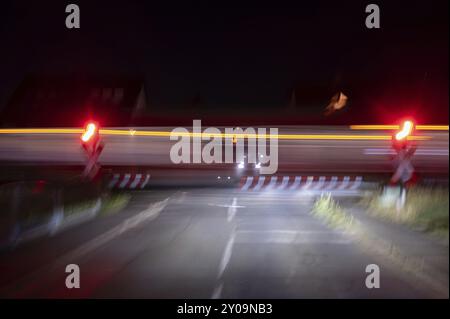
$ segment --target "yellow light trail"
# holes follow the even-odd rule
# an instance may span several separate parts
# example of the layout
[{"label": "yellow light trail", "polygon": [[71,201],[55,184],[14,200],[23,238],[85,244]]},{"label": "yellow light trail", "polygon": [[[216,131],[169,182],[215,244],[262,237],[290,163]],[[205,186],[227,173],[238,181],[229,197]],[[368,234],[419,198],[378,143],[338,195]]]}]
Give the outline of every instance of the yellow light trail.
[{"label": "yellow light trail", "polygon": [[449,131],[449,126],[447,125],[416,125],[416,129],[419,130],[430,130],[445,131]]},{"label": "yellow light trail", "polygon": [[[240,133],[236,134],[222,133],[217,134],[211,133],[174,132],[162,131],[127,130],[99,129],[100,135],[139,136],[168,137],[173,136],[178,137],[182,136],[203,138],[201,137],[240,138],[272,138],[288,140],[390,140],[392,136],[386,135],[368,135],[324,134],[276,134],[272,135],[268,134],[252,134]],[[0,129],[0,134],[82,134],[85,130],[74,128],[69,129],[45,128],[35,129],[34,127],[30,129]],[[409,136],[408,140],[430,140],[431,136]]]},{"label": "yellow light trail", "polygon": [[351,124],[350,129],[355,130],[396,130],[400,128],[400,126],[398,125],[352,125]]},{"label": "yellow light trail", "polygon": [[23,129],[19,128],[17,129],[0,129],[0,134],[80,134],[84,132],[84,130],[80,128],[37,128]]},{"label": "yellow light trail", "polygon": [[[352,125],[351,124],[350,129],[355,130],[399,130],[401,126],[397,125]],[[450,126],[446,125],[416,125],[415,128],[417,130],[423,130],[442,131],[448,131]]]}]

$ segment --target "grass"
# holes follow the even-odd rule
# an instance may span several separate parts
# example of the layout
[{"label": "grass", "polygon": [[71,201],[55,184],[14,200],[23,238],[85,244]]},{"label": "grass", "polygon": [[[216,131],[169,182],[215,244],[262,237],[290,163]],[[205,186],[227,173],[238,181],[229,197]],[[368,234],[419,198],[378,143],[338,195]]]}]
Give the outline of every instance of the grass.
[{"label": "grass", "polygon": [[[333,228],[338,228],[350,233],[364,252],[372,255],[376,258],[383,258],[393,267],[401,273],[407,275],[404,280],[409,280],[419,287],[428,286],[435,293],[437,298],[448,298],[448,287],[445,283],[446,278],[433,263],[429,262],[428,258],[418,258],[407,254],[403,251],[402,246],[398,246],[390,239],[379,235],[375,230],[365,223],[352,218],[351,214],[347,213],[329,195],[323,195],[315,201],[312,213]],[[371,207],[370,211],[378,216],[401,223],[424,227],[424,230],[435,233],[446,234],[448,244],[448,191],[444,189],[415,188],[410,190],[408,196],[404,214],[398,214],[395,207],[386,208],[380,198],[382,193],[366,198],[365,203]]]},{"label": "grass", "polygon": [[346,229],[350,227],[353,223],[353,217],[345,212],[339,205],[339,204],[332,199],[331,194],[322,194],[320,198],[315,201],[312,212],[314,215],[323,220],[330,226],[334,228],[341,228]]},{"label": "grass", "polygon": [[381,192],[364,199],[362,203],[368,208],[369,214],[387,221],[405,225],[411,228],[429,233],[448,240],[449,232],[449,195],[448,188],[413,187],[407,190],[405,206],[398,211],[395,204],[389,205],[382,205],[381,202],[382,193]]},{"label": "grass", "polygon": [[86,210],[92,208],[97,204],[97,200],[95,200],[89,199],[91,200],[86,200],[79,203],[75,203],[66,205],[64,207],[64,215],[66,216],[70,215],[77,214]]},{"label": "grass", "polygon": [[[102,201],[100,209],[98,213],[99,216],[106,216],[114,214],[118,212],[127,205],[130,199],[130,195],[126,194],[108,194],[102,198]],[[92,200],[87,200],[80,203],[70,205],[66,205],[64,209],[64,214],[67,215],[76,214],[84,211],[91,208],[95,207],[97,204],[97,199]]]},{"label": "grass", "polygon": [[103,201],[101,209],[99,213],[100,216],[104,216],[111,215],[115,213],[116,213],[122,209],[128,204],[130,199],[130,195],[128,194],[111,194],[113,195],[108,195]]},{"label": "grass", "polygon": [[[59,188],[51,186],[36,190],[35,183],[22,183],[18,186],[12,185],[6,185],[0,188],[0,206],[4,211],[0,219],[2,222],[7,223],[2,219],[12,218],[24,225],[32,225],[46,222],[50,217],[53,212],[55,201],[55,190],[58,189],[62,192],[61,203],[64,207],[64,216],[72,215],[80,213],[97,205],[97,199],[101,196],[102,202],[99,213],[100,216],[110,215],[119,211],[128,204],[130,196],[126,194],[113,194],[101,195],[101,192],[88,185],[67,185]],[[16,196],[17,200],[12,199]]]}]

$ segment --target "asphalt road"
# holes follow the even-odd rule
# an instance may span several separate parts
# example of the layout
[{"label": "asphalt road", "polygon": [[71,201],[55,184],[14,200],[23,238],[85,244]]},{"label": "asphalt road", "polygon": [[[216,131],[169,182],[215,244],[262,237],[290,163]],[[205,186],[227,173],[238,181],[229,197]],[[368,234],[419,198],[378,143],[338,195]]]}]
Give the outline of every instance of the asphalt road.
[{"label": "asphalt road", "polygon": [[[83,224],[58,235],[27,243],[10,252],[2,252],[0,259],[0,297],[127,298],[413,298],[430,297],[427,291],[418,288],[376,256],[371,255],[361,249],[351,236],[329,228],[310,214],[315,193],[237,192],[231,188],[206,189],[202,188],[186,189],[148,190],[133,193],[129,205],[121,212]],[[378,290],[365,288],[366,268],[370,263],[379,265],[381,272],[381,286]],[[77,264],[80,268],[80,289],[66,289],[66,264]],[[349,196],[336,190],[334,196]]]}]

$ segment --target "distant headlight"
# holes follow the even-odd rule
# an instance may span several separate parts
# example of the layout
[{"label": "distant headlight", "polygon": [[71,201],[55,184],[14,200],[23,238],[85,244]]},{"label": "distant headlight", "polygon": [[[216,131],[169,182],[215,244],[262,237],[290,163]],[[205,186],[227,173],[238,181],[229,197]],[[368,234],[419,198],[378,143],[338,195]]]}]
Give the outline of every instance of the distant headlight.
[{"label": "distant headlight", "polygon": [[261,167],[261,163],[257,163],[255,166],[256,169],[260,169]]},{"label": "distant headlight", "polygon": [[239,170],[240,169],[243,169],[245,167],[245,163],[244,162],[240,162],[238,165]]}]

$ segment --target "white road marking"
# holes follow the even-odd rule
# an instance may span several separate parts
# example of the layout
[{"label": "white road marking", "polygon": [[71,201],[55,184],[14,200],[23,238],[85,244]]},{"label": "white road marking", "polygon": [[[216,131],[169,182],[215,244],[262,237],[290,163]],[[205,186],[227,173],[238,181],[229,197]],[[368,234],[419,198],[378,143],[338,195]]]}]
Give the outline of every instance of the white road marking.
[{"label": "white road marking", "polygon": [[208,203],[208,206],[212,206],[219,207],[228,208],[232,207],[237,208],[244,208],[247,206],[242,206],[238,205],[234,206],[232,205],[218,204]]},{"label": "white road marking", "polygon": [[223,284],[221,281],[215,288],[212,294],[211,299],[219,299],[221,298],[221,294],[223,289]]},{"label": "white road marking", "polygon": [[227,221],[230,222],[234,217],[238,208],[245,208],[246,206],[237,205],[237,199],[235,196],[231,205],[218,204],[208,203],[208,206],[211,206],[228,208],[227,213]]},{"label": "white road marking", "polygon": [[227,221],[230,222],[234,217],[236,213],[236,209],[237,199],[236,197],[233,198],[232,207],[231,205],[228,209],[228,214]]},{"label": "white road marking", "polygon": [[229,239],[222,255],[222,257],[219,266],[218,274],[217,278],[221,278],[230,260],[234,243],[235,237],[235,233],[233,230],[232,233]]},{"label": "white road marking", "polygon": [[108,231],[94,238],[77,248],[62,257],[62,260],[72,261],[77,259],[96,249],[110,241],[116,238],[122,234],[136,227],[143,222],[151,220],[157,217],[161,211],[165,208],[168,202],[169,198],[166,198],[165,200],[155,203],[151,205],[145,210],[134,216],[127,219],[120,224],[114,227]]},{"label": "white road marking", "polygon": [[162,201],[150,205],[147,209],[136,215],[127,219],[120,224],[71,251],[58,258],[54,262],[50,263],[27,275],[11,286],[7,287],[6,290],[10,296],[14,296],[22,290],[27,287],[44,287],[53,277],[48,276],[53,275],[63,267],[71,263],[78,263],[77,259],[81,258],[87,254],[97,249],[126,232],[136,227],[143,222],[149,221],[155,219],[166,206],[170,198],[170,197]]},{"label": "white road marking", "polygon": [[[339,244],[344,244],[344,245],[352,243],[350,239],[339,236],[339,234],[333,231],[317,231],[287,230],[273,229],[264,231],[256,230],[240,230],[236,232],[234,243],[265,243],[288,244],[304,244],[308,243]],[[327,238],[327,236],[331,236],[331,238]]]}]

